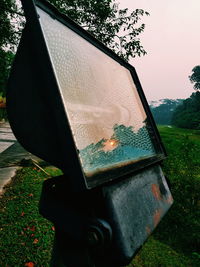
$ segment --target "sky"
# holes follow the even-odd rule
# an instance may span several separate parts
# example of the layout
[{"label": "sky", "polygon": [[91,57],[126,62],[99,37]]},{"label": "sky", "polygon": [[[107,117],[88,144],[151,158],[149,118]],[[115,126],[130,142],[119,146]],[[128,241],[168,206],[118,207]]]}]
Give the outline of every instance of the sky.
[{"label": "sky", "polygon": [[146,17],[142,17],[141,22],[146,24],[146,27],[144,31],[140,36],[141,43],[147,52],[147,55],[133,59],[129,63],[135,67],[144,91],[148,101],[166,98],[174,99],[179,98],[188,98],[194,91],[193,86],[189,80],[188,76],[191,75],[193,67],[200,64],[200,0],[118,0],[121,9],[127,7],[131,11],[137,8],[141,8],[150,13],[150,16]]}]

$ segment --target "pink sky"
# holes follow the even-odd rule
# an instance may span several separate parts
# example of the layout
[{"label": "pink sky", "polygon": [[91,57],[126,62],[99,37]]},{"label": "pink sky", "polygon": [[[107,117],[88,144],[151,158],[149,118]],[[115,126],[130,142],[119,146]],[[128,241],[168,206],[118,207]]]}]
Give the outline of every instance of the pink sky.
[{"label": "pink sky", "polygon": [[148,100],[155,100],[165,98],[169,98],[173,99],[178,98],[187,98],[194,92],[193,87],[188,78],[191,73],[193,67],[200,64],[200,0],[144,0],[119,0],[121,9],[122,8],[128,7],[130,11],[137,8],[141,8],[149,12],[150,16],[140,20],[146,24],[146,28],[143,34],[140,35],[141,42],[147,52],[147,55],[139,58],[133,59],[130,62],[136,69],[142,84],[143,89]]}]

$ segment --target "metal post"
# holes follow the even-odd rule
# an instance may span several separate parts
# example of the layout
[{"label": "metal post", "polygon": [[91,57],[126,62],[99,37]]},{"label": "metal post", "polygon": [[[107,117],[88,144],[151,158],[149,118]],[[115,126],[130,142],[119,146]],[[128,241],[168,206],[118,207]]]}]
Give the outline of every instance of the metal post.
[{"label": "metal post", "polygon": [[76,195],[68,190],[67,179],[65,176],[50,178],[44,182],[39,206],[40,212],[44,217],[54,223],[55,227],[55,237],[53,246],[52,257],[50,265],[52,267],[112,267],[108,256],[109,250],[108,248],[111,241],[112,231],[109,224],[103,220],[96,217],[94,210],[95,208],[95,199],[90,197],[89,203],[87,193],[82,195],[80,193]]}]

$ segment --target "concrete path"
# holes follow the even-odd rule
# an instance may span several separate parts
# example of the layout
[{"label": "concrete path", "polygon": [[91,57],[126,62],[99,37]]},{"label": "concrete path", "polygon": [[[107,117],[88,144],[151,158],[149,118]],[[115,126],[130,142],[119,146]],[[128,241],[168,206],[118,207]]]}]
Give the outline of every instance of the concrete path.
[{"label": "concrete path", "polygon": [[16,142],[16,139],[12,132],[12,131],[8,123],[0,123],[0,153],[2,152],[10,146]]},{"label": "concrete path", "polygon": [[12,177],[14,177],[16,173],[16,172],[20,167],[20,162],[24,159],[38,159],[30,153],[25,150],[17,141],[14,135],[13,134],[9,124],[7,123],[0,123],[0,195],[2,195],[4,191],[4,186],[11,181]]}]

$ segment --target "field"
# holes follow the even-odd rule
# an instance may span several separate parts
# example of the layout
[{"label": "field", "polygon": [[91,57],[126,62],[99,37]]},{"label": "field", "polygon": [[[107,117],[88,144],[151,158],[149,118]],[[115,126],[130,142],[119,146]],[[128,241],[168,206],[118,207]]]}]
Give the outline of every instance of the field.
[{"label": "field", "polygon": [[[170,183],[171,189],[174,199],[174,204],[162,221],[129,266],[140,267],[196,267],[200,266],[200,201],[199,197],[200,187],[200,131],[187,130],[163,126],[159,128],[162,139],[168,153],[168,157],[163,164],[163,170]],[[39,215],[37,206],[41,190],[42,181],[49,177],[39,169],[33,166],[29,166],[21,169],[13,181],[7,188],[6,192],[0,203],[1,212],[0,219],[1,250],[0,255],[0,266],[4,267],[19,266],[37,267],[49,266],[50,255],[51,251],[54,233],[54,229],[53,225]],[[59,170],[48,167],[44,168],[51,175],[59,175]]]}]

